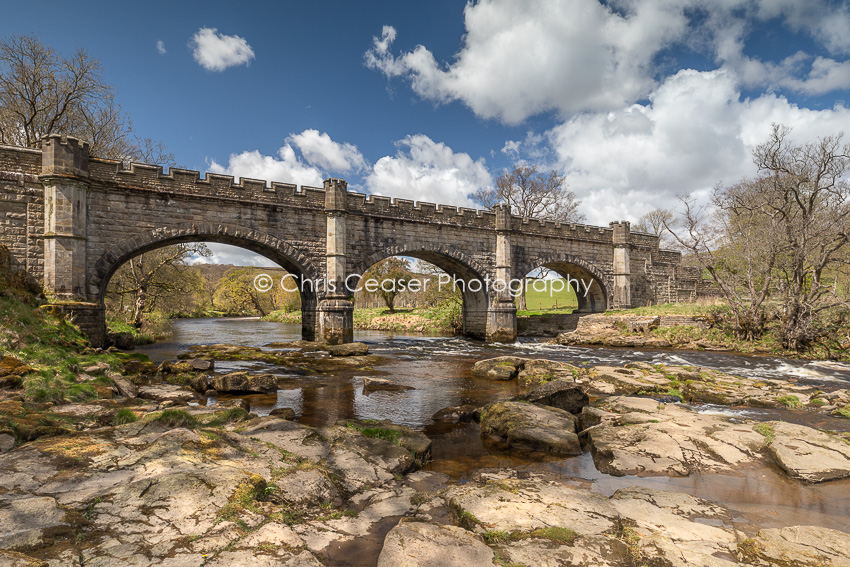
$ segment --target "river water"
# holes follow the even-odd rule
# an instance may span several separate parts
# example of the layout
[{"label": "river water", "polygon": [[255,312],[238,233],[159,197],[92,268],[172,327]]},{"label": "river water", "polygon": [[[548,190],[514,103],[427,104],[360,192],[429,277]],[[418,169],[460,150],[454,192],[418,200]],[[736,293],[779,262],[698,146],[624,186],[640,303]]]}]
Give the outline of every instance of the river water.
[{"label": "river water", "polygon": [[[778,527],[790,525],[820,525],[850,532],[850,479],[807,486],[789,478],[780,471],[762,468],[733,475],[693,475],[683,478],[614,477],[597,472],[589,453],[569,458],[517,453],[497,445],[481,443],[477,425],[434,421],[432,415],[443,408],[465,404],[481,405],[513,395],[518,387],[512,382],[495,382],[474,377],[470,370],[476,361],[497,356],[512,355],[594,365],[620,365],[631,361],[702,366],[740,376],[784,379],[818,387],[825,391],[850,387],[850,365],[821,361],[798,361],[773,357],[690,351],[639,350],[589,347],[571,347],[542,343],[533,338],[510,345],[492,345],[463,338],[403,334],[375,331],[355,331],[355,340],[368,344],[371,353],[385,358],[373,369],[350,369],[319,375],[253,362],[216,362],[216,372],[242,370],[277,373],[281,389],[275,394],[245,396],[255,413],[265,415],[278,406],[294,408],[299,422],[313,426],[329,425],[346,418],[387,420],[423,431],[433,440],[433,461],[425,468],[447,475],[447,482],[466,482],[475,471],[501,466],[541,474],[552,479],[609,495],[621,487],[637,485],[680,491],[717,502],[740,513],[739,524],[746,531],[760,527]],[[230,319],[186,319],[172,321],[173,337],[168,341],[137,348],[156,362],[174,359],[193,345],[223,343],[257,346],[300,338],[300,326],[262,321],[253,318]],[[850,420],[795,410],[773,410],[703,405],[696,410],[725,415],[737,420],[784,420],[829,430],[850,431]],[[407,391],[363,391],[362,375],[367,372],[415,388]]]}]

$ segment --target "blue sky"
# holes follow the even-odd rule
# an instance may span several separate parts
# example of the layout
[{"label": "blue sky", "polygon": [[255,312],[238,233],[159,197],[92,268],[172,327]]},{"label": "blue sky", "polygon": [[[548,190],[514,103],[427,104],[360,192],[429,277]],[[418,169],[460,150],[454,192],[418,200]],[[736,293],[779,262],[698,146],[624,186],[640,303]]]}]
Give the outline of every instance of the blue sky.
[{"label": "blue sky", "polygon": [[141,136],[161,140],[183,167],[317,186],[328,175],[345,177],[355,190],[469,207],[471,191],[491,183],[500,170],[522,160],[561,171],[582,202],[582,211],[593,225],[638,217],[654,208],[673,206],[677,194],[692,193],[702,199],[717,182],[731,183],[754,172],[749,153],[766,137],[772,122],[788,124],[799,142],[850,129],[850,61],[850,10],[845,2],[781,0],[609,0],[490,0],[467,4],[455,1],[314,2],[18,2],[5,4],[0,34],[33,33],[64,54],[80,46],[103,62],[105,76]]}]

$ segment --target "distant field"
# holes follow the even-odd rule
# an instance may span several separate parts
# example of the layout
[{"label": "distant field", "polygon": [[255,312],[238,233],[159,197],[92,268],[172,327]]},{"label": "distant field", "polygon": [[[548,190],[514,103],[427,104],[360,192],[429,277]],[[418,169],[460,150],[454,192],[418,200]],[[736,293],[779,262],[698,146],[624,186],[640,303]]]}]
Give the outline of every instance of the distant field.
[{"label": "distant field", "polygon": [[[572,289],[567,286],[565,280],[533,280],[526,283],[526,299],[527,311],[532,312],[555,310],[562,311],[577,308],[578,305],[575,293]],[[563,283],[564,291],[555,291],[560,289]]]}]

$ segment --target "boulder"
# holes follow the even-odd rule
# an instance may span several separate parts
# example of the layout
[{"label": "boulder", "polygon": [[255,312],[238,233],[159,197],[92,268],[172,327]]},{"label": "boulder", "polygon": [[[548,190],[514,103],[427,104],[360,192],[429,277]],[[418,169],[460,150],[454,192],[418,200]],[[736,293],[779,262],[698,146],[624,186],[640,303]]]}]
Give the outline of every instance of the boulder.
[{"label": "boulder", "polygon": [[512,356],[503,356],[490,359],[479,361],[474,365],[472,371],[474,375],[494,380],[505,381],[515,379],[519,371],[525,364],[529,360],[524,358]]},{"label": "boulder", "polygon": [[373,377],[368,377],[362,376],[364,393],[372,391],[380,390],[397,391],[414,390],[414,387],[402,384],[396,383],[386,379]]},{"label": "boulder", "polygon": [[737,555],[740,562],[752,565],[770,567],[850,567],[850,556],[847,551],[850,547],[850,534],[827,528],[815,526],[793,526],[776,529],[761,529],[756,537],[744,540],[737,547]]},{"label": "boulder", "polygon": [[850,444],[844,438],[808,427],[785,422],[769,422],[773,437],[768,446],[768,454],[781,469],[794,478],[808,482],[819,482],[850,477]]},{"label": "boulder", "polygon": [[197,392],[204,394],[210,389],[210,385],[212,378],[209,374],[201,373],[189,379],[187,383],[189,387],[190,387]]},{"label": "boulder", "polygon": [[431,418],[432,420],[437,421],[468,422],[475,420],[476,410],[478,410],[477,406],[469,404],[458,406],[454,406],[442,409],[436,412]]},{"label": "boulder", "polygon": [[572,414],[557,408],[541,406],[531,403],[507,401],[488,405],[481,411],[481,436],[496,436],[506,441],[509,445],[533,450],[573,455],[581,454],[581,447],[576,431],[577,418]]},{"label": "boulder", "polygon": [[206,372],[214,370],[214,361],[206,359],[195,358],[197,359],[192,359],[189,363],[194,371],[199,371]]},{"label": "boulder", "polygon": [[116,373],[110,373],[109,377],[112,381],[118,394],[123,397],[128,398],[136,398],[138,395],[138,389],[136,385],[128,379]]},{"label": "boulder", "polygon": [[131,333],[123,332],[121,333],[109,333],[107,336],[107,344],[121,350],[133,350],[135,347],[135,339]]},{"label": "boulder", "polygon": [[526,393],[515,397],[513,401],[525,401],[553,407],[567,411],[573,414],[579,414],[585,406],[589,405],[589,396],[572,381],[560,380],[555,380],[536,387]]},{"label": "boulder", "polygon": [[224,375],[214,376],[210,382],[210,386],[219,392],[240,393],[244,392],[261,393],[271,393],[277,391],[277,379],[274,375],[270,374],[251,375],[246,372],[234,372]]},{"label": "boulder", "polygon": [[270,416],[278,417],[282,419],[292,421],[296,419],[296,412],[292,408],[287,407],[283,407],[279,408],[271,409]]},{"label": "boulder", "polygon": [[331,356],[341,357],[350,356],[366,356],[369,352],[368,344],[357,342],[350,343],[346,343],[337,345],[326,345],[326,349]]},{"label": "boulder", "polygon": [[477,537],[462,528],[416,521],[399,522],[385,537],[384,545],[377,562],[377,567],[496,567],[493,551]]},{"label": "boulder", "polygon": [[83,372],[90,375],[95,375],[97,376],[105,374],[107,371],[111,369],[110,365],[104,362],[99,362],[95,364],[84,368],[83,367]]}]

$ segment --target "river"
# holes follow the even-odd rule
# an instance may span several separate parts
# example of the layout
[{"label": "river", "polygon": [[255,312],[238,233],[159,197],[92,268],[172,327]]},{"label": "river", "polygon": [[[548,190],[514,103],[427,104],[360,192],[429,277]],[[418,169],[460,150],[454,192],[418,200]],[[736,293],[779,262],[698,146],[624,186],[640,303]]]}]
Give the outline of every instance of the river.
[{"label": "river", "polygon": [[[632,361],[701,366],[741,376],[790,379],[828,391],[850,387],[850,365],[821,361],[801,361],[772,357],[710,352],[617,349],[592,347],[571,347],[542,343],[533,338],[510,345],[493,345],[457,337],[439,337],[375,331],[355,331],[355,340],[368,344],[372,353],[386,358],[370,374],[384,375],[414,390],[362,392],[362,368],[317,375],[255,362],[216,362],[216,372],[244,370],[277,373],[281,389],[275,394],[246,396],[254,413],[265,415],[278,406],[295,409],[299,422],[312,426],[329,425],[346,418],[387,420],[423,431],[433,440],[433,460],[425,469],[447,475],[447,482],[465,482],[475,471],[496,466],[531,472],[608,495],[625,486],[639,485],[681,491],[722,504],[740,513],[739,522],[756,527],[778,527],[790,525],[819,525],[850,532],[850,479],[809,485],[790,479],[780,471],[759,469],[757,476],[743,471],[735,475],[693,475],[683,478],[615,477],[598,472],[589,453],[567,458],[518,453],[496,445],[481,443],[477,425],[434,421],[431,416],[440,409],[463,404],[481,405],[513,395],[518,387],[512,382],[496,382],[472,376],[471,367],[476,361],[497,356],[510,355],[566,361],[574,364],[619,365]],[[226,343],[253,346],[301,338],[299,325],[259,321],[254,318],[222,319],[186,319],[172,321],[173,337],[167,341],[137,348],[156,362],[174,359],[192,345]],[[850,420],[797,410],[738,408],[704,405],[696,410],[721,414],[735,420],[783,420],[835,431],[850,431]]]}]

